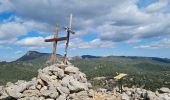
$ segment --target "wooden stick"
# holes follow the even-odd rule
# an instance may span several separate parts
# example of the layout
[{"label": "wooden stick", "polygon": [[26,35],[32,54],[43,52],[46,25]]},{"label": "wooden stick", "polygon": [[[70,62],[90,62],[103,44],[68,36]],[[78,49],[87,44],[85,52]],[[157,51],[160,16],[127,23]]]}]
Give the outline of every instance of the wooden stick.
[{"label": "wooden stick", "polygon": [[[53,64],[57,63],[56,62],[56,57],[57,59],[56,54],[57,42],[58,41],[54,41],[53,43],[53,47],[52,60]],[[54,32],[54,38],[57,38],[58,36],[59,29],[59,25],[56,25],[56,32]]]},{"label": "wooden stick", "polygon": [[61,38],[57,38],[45,39],[45,42],[50,42],[57,41],[55,42],[60,41],[67,40],[67,37],[59,37]]}]

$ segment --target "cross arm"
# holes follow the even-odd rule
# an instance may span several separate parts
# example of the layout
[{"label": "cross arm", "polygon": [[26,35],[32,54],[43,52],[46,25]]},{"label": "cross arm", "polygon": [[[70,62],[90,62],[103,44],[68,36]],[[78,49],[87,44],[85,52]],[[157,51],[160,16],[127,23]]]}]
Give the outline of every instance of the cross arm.
[{"label": "cross arm", "polygon": [[60,41],[67,40],[69,38],[67,37],[59,37],[61,38],[57,38],[45,39],[45,42],[50,42],[57,41],[55,42]]}]

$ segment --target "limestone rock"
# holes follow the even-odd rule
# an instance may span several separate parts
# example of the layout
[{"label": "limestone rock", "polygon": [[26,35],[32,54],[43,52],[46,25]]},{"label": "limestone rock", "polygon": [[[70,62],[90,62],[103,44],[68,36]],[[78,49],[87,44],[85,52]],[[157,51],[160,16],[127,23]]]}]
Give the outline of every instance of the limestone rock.
[{"label": "limestone rock", "polygon": [[6,92],[3,86],[0,86],[0,100],[2,99],[2,100],[9,97],[9,96]]},{"label": "limestone rock", "polygon": [[163,87],[159,89],[159,92],[162,93],[170,93],[170,89],[165,87]]},{"label": "limestone rock", "polygon": [[164,94],[160,94],[160,97],[159,95],[158,100],[170,100],[170,95],[169,97],[166,93]]},{"label": "limestone rock", "polygon": [[61,81],[61,85],[65,87],[67,87],[69,83],[70,80],[74,78],[72,76],[66,75]]},{"label": "limestone rock", "polygon": [[49,71],[50,71],[56,75],[54,76],[58,76],[59,78],[63,78],[64,77],[64,73],[63,69],[61,69],[54,65],[53,65],[49,67]]},{"label": "limestone rock", "polygon": [[106,93],[107,89],[101,88],[100,87],[97,91],[102,93]]},{"label": "limestone rock", "polygon": [[0,86],[0,95],[1,95],[4,87],[2,86]]},{"label": "limestone rock", "polygon": [[45,83],[49,83],[50,82],[49,78],[50,80],[50,76],[48,74],[44,74],[41,69],[40,71],[39,69],[38,74],[38,78],[39,78],[45,82]]},{"label": "limestone rock", "polygon": [[6,91],[8,95],[9,93],[9,96],[17,98],[19,98],[23,95],[20,93],[22,90],[22,88],[16,85],[12,85],[9,87],[5,88]]},{"label": "limestone rock", "polygon": [[65,72],[68,73],[75,73],[79,72],[79,69],[77,67],[71,66],[69,66],[65,68]]},{"label": "limestone rock", "polygon": [[15,84],[12,84],[14,83],[9,82],[7,82],[6,87],[8,87]]},{"label": "limestone rock", "polygon": [[39,96],[40,94],[38,90],[27,90],[23,92],[22,96],[25,97],[26,97]]},{"label": "limestone rock", "polygon": [[87,84],[89,89],[92,89],[92,84],[88,82]]},{"label": "limestone rock", "polygon": [[16,92],[13,90],[11,90],[7,89],[7,95],[8,93],[10,97],[19,98],[23,97],[22,96],[22,94],[18,92]]},{"label": "limestone rock", "polygon": [[130,100],[129,96],[127,94],[123,93],[121,97],[121,100]]},{"label": "limestone rock", "polygon": [[56,100],[66,100],[67,96],[64,94],[63,94],[59,96]]},{"label": "limestone rock", "polygon": [[71,91],[75,92],[85,90],[89,89],[87,88],[89,87],[85,84],[81,83],[80,82],[73,79],[74,80],[70,80],[68,87],[70,90]]},{"label": "limestone rock", "polygon": [[28,82],[21,80],[18,81],[14,84],[8,83],[7,86],[9,86],[5,88],[6,91],[8,95],[9,93],[9,96],[17,98],[23,97],[22,96],[21,92],[25,91],[27,89],[31,86],[35,84],[32,82]]},{"label": "limestone rock", "polygon": [[60,89],[63,93],[67,94],[71,93],[70,92],[69,88],[61,86]]},{"label": "limestone rock", "polygon": [[82,92],[70,94],[68,100],[90,100],[90,97],[89,99],[87,91],[80,91]]},{"label": "limestone rock", "polygon": [[151,91],[147,91],[148,97],[150,100],[155,100],[156,98],[156,97],[155,93]]},{"label": "limestone rock", "polygon": [[52,98],[52,99],[57,98],[59,94],[58,93],[56,90],[41,90],[40,92],[43,96],[48,97],[48,96]]},{"label": "limestone rock", "polygon": [[40,98],[42,99],[38,98],[40,97],[32,96],[34,97],[28,97],[17,99],[20,100],[46,100],[44,99]]},{"label": "limestone rock", "polygon": [[94,92],[91,88],[88,92],[89,97],[94,97]]}]

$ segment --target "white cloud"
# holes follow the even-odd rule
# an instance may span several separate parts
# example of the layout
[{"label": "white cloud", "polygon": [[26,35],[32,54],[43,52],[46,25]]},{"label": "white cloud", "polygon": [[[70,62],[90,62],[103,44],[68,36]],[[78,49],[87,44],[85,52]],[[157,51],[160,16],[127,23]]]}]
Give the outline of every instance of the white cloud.
[{"label": "white cloud", "polygon": [[10,10],[11,10],[12,6],[11,2],[9,1],[11,0],[0,0],[0,13],[3,12]]},{"label": "white cloud", "polygon": [[70,42],[70,47],[75,48],[113,48],[114,47],[114,43],[111,41],[102,41],[99,39],[95,39],[88,42],[82,40],[78,38],[74,39],[74,40]]},{"label": "white cloud", "polygon": [[4,40],[9,39],[10,39],[17,36],[25,34],[27,30],[22,24],[14,22],[10,22],[2,24],[0,26],[0,38],[1,40],[6,39]]},{"label": "white cloud", "polygon": [[[97,29],[100,34],[101,35],[99,35],[102,40],[111,40],[115,42],[126,41],[138,40],[143,39],[151,38],[156,37],[169,35],[170,31],[170,27],[169,29],[170,23],[166,20],[170,20],[170,14],[161,14],[163,13],[149,14],[145,13],[143,14],[148,15],[148,18],[145,20],[143,20],[143,17],[138,16],[139,20],[140,23],[133,24],[130,22],[126,22],[127,19],[131,20],[131,18],[122,18],[125,19],[120,21],[113,23],[115,24],[110,24],[110,22],[104,24],[99,26]],[[129,25],[125,24],[128,23]],[[123,22],[123,24],[120,23]],[[142,17],[142,21],[141,19]],[[119,26],[118,24],[119,22]]]},{"label": "white cloud", "polygon": [[16,41],[19,36],[25,35],[30,31],[35,31],[42,34],[51,32],[52,30],[52,26],[46,23],[34,21],[35,20],[24,20],[18,17],[14,17],[14,20],[16,21],[10,21],[10,20],[0,24],[0,44],[10,44]]},{"label": "white cloud", "polygon": [[17,36],[25,35],[27,31],[26,26],[25,28],[22,24],[15,22],[8,22],[6,23],[0,24],[0,44],[6,44],[13,43],[16,39]]},{"label": "white cloud", "polygon": [[35,49],[47,46],[49,44],[45,42],[44,41],[45,38],[41,37],[28,37],[17,41],[16,44],[17,45],[24,47],[27,47],[31,49]]},{"label": "white cloud", "polygon": [[145,10],[148,12],[152,12],[160,10],[168,6],[168,1],[166,0],[159,0],[159,1],[148,6]]}]

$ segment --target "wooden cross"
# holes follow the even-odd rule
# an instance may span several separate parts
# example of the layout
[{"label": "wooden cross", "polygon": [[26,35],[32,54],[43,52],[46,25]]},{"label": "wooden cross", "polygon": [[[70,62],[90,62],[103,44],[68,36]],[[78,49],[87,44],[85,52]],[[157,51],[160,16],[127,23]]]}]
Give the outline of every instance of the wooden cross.
[{"label": "wooden cross", "polygon": [[56,32],[54,32],[54,38],[49,39],[45,39],[45,42],[53,42],[53,46],[52,61],[54,65],[56,62],[56,53],[57,43],[58,41],[62,41],[67,40],[65,49],[64,62],[66,65],[67,63],[67,51],[69,43],[70,33],[74,34],[75,32],[74,33],[71,29],[72,17],[72,13],[70,16],[69,22],[69,26],[67,27],[65,27],[66,33],[67,31],[67,36],[66,37],[62,37],[58,38],[59,26],[58,24],[56,27]]},{"label": "wooden cross", "polygon": [[62,37],[58,38],[58,35],[60,26],[58,25],[56,25],[56,31],[54,33],[54,37],[50,39],[45,39],[45,42],[53,42],[53,46],[52,57],[52,63],[55,64],[57,59],[56,55],[57,43],[58,41],[62,41],[67,40],[67,37]]}]

